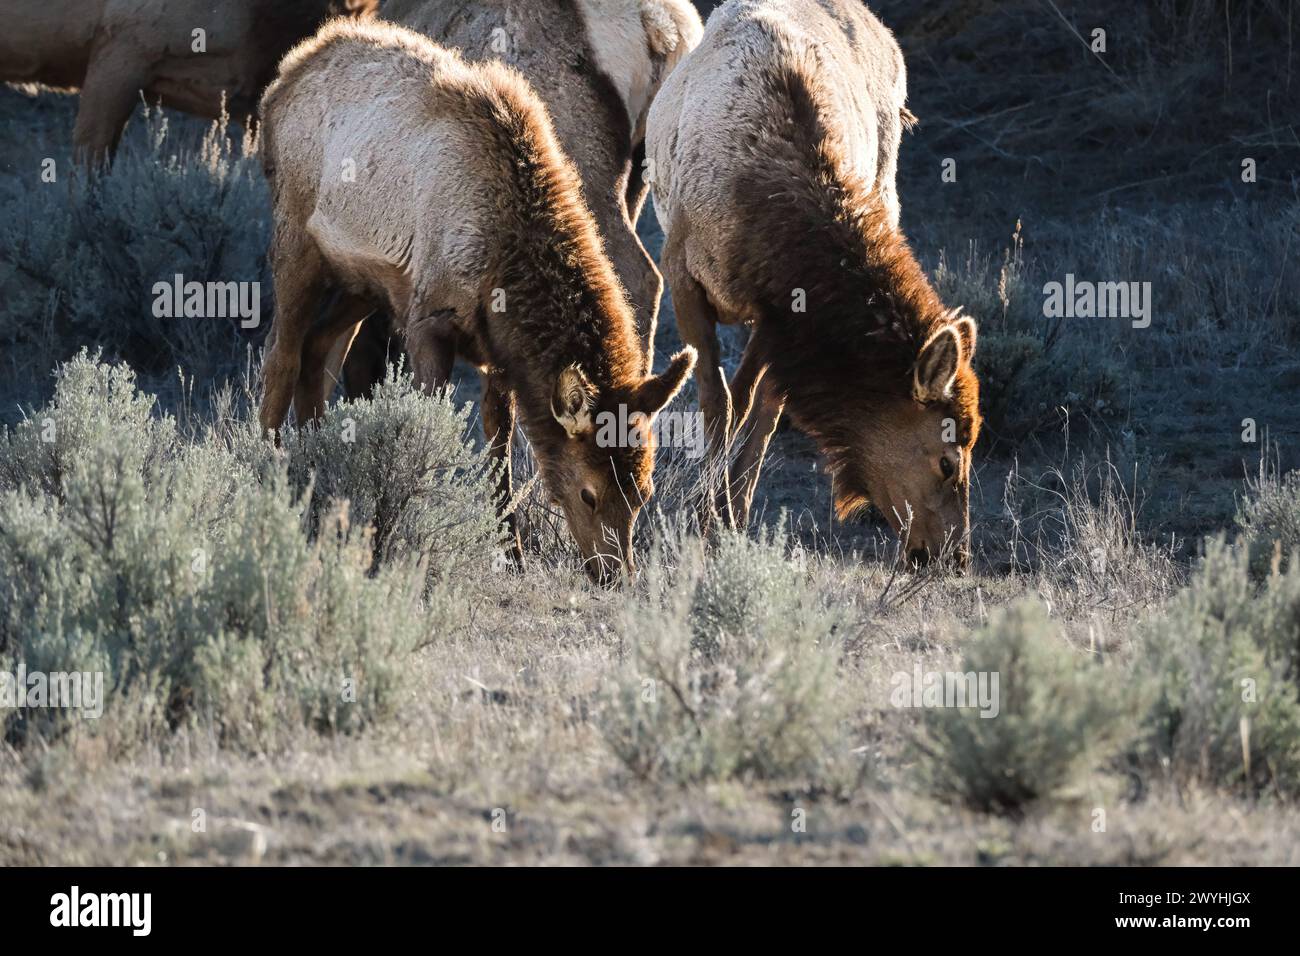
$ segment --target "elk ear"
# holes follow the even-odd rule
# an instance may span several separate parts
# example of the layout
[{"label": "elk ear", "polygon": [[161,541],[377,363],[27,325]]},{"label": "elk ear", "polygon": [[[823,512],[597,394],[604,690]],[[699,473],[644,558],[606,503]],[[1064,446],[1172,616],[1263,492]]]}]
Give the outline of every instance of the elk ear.
[{"label": "elk ear", "polygon": [[977,329],[975,321],[970,316],[958,314],[954,319],[952,323],[957,330],[962,343],[962,361],[968,363],[972,362],[975,352],[977,337]]},{"label": "elk ear", "polygon": [[551,400],[551,409],[554,416],[571,438],[590,431],[592,427],[591,410],[595,405],[597,391],[576,363],[564,369],[557,378]]},{"label": "elk ear", "polygon": [[697,356],[696,350],[689,346],[673,356],[668,367],[662,374],[646,378],[638,388],[636,398],[636,409],[651,420],[676,395],[693,370]]},{"label": "elk ear", "polygon": [[942,327],[931,336],[920,351],[914,369],[913,394],[915,400],[922,403],[936,401],[950,397],[952,385],[962,358],[962,342],[960,333],[953,323]]}]

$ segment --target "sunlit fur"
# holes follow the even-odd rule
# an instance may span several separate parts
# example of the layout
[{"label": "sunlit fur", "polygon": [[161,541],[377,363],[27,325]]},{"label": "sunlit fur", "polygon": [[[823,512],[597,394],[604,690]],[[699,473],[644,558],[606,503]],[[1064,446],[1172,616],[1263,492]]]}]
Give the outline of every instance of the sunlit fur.
[{"label": "sunlit fur", "polygon": [[[582,181],[584,198],[596,221],[607,252],[634,309],[638,333],[647,349],[651,346],[662,288],[661,275],[637,236],[635,226],[646,192],[641,160],[646,114],[657,89],[682,57],[698,42],[703,25],[687,0],[425,0],[387,0],[383,18],[420,33],[472,60],[500,60],[519,70],[548,109],[558,142]],[[376,346],[354,351],[348,369],[348,390],[364,390],[384,373],[386,326]],[[370,322],[365,332],[380,332],[379,323]]]},{"label": "sunlit fur", "polygon": [[[891,157],[867,164],[860,150],[869,137],[847,126],[846,115],[899,129],[904,117],[901,98],[878,104],[866,120],[847,105],[868,79],[841,76],[823,50],[837,43],[848,49],[867,31],[860,6],[840,0],[753,0],[715,13],[701,44],[667,83],[668,102],[653,108],[649,141],[661,173],[655,199],[668,233],[667,249],[683,249],[680,262],[665,264],[666,275],[698,282],[722,321],[742,321],[753,328],[749,349],[797,426],[815,439],[833,477],[836,509],[844,517],[873,502],[898,530],[913,512],[906,550],[926,557],[955,542],[964,553],[971,451],[979,431],[978,383],[971,365],[974,324],[966,320],[957,328],[972,340],[961,346],[951,393],[922,402],[913,396],[913,374],[926,341],[958,317],[938,299],[897,225]],[[705,157],[683,141],[690,130],[721,129]],[[888,62],[893,38],[875,21],[877,61]],[[945,485],[940,465],[945,454],[953,457],[955,479]],[[728,116],[715,89],[743,99]],[[877,90],[898,90],[902,72],[896,82],[884,74],[873,81]],[[802,292],[806,310],[793,308],[795,290]],[[952,441],[944,441],[944,419],[952,419]],[[809,42],[809,31],[825,42]]]},{"label": "sunlit fur", "polygon": [[[791,138],[785,143],[796,163],[773,165],[773,171],[797,173],[776,182],[760,167],[754,170],[754,188],[736,196],[737,205],[762,240],[742,258],[756,268],[742,273],[744,280],[769,291],[767,301],[775,304],[765,318],[780,329],[763,335],[774,380],[787,395],[787,408],[801,426],[817,437],[836,479],[836,506],[844,516],[872,497],[851,467],[861,424],[878,418],[892,400],[910,396],[912,370],[922,345],[950,318],[901,233],[889,225],[887,211],[868,185],[847,170],[832,133],[821,125],[815,99],[815,79],[796,68],[780,75],[762,77],[772,90],[774,104],[789,104]],[[961,363],[948,407],[957,423],[957,444],[972,446],[979,429],[978,382],[969,362]],[[808,314],[793,315],[787,302],[794,287],[807,291]],[[787,261],[771,256],[767,245],[800,250],[799,255]]]}]

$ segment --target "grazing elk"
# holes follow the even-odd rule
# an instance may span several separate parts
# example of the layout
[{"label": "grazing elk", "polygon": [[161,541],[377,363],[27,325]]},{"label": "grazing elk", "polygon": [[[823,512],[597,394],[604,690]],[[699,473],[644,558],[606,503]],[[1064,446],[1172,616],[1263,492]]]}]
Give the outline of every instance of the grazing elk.
[{"label": "grazing elk", "polygon": [[9,0],[0,14],[0,81],[33,83],[82,91],[74,131],[74,148],[80,161],[95,164],[114,153],[124,126],[140,98],[210,118],[220,116],[223,105],[238,120],[255,113],[257,101],[284,53],[335,15],[369,16],[378,9],[379,0],[235,0],[220,4],[198,0]]},{"label": "grazing elk", "polygon": [[[264,430],[280,428],[292,400],[300,425],[322,413],[324,362],[338,340],[348,341],[370,310],[382,304],[396,316],[418,383],[430,390],[446,384],[457,352],[480,368],[483,381],[481,418],[494,455],[501,459],[501,502],[511,497],[510,446],[517,409],[548,489],[564,513],[593,579],[609,580],[622,563],[631,571],[631,534],[638,511],[652,493],[653,417],[675,394],[694,366],[694,350],[680,352],[661,376],[647,376],[631,314],[582,197],[579,180],[556,142],[545,108],[520,75],[502,64],[470,64],[417,33],[393,25],[337,20],[288,55],[262,102],[263,159],[275,202],[271,261],[277,302],[260,414]],[[622,412],[638,421],[638,431],[619,447],[604,447],[596,427],[603,414]],[[514,558],[522,563],[522,551],[512,515],[507,518]]]},{"label": "grazing elk", "polygon": [[[627,291],[648,361],[653,357],[653,338],[663,283],[661,275],[635,232],[647,190],[642,167],[646,118],[650,104],[666,76],[701,37],[701,20],[686,0],[391,0],[383,8],[383,18],[417,31],[473,61],[498,59],[520,71],[549,109],[558,141],[581,177],[584,194],[619,279]],[[382,313],[368,320],[353,345],[342,377],[348,395],[366,394],[382,376],[389,351],[390,321]]]},{"label": "grazing elk", "polygon": [[[701,43],[669,77],[650,111],[647,148],[656,168],[654,202],[667,236],[662,262],[683,340],[697,347],[704,372],[697,376],[711,453],[725,475],[716,504],[725,521],[746,524],[764,452],[784,408],[817,443],[832,477],[836,508],[841,517],[873,502],[902,538],[904,555],[922,563],[950,546],[959,563],[967,562],[971,453],[979,429],[978,382],[972,366],[976,324],[940,302],[900,232],[895,176],[901,129],[908,120],[904,63],[892,34],[857,0],[733,0],[713,12]],[[729,387],[719,368],[716,322],[748,324],[751,336]],[[725,462],[734,439],[741,446],[728,472]]]}]

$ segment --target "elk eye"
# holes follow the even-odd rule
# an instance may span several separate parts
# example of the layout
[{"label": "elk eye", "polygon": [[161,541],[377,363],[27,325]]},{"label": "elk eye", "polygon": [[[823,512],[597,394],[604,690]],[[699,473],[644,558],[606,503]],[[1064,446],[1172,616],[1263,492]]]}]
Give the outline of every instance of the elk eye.
[{"label": "elk eye", "polygon": [[585,487],[581,491],[581,496],[584,503],[594,512],[597,504],[595,493],[590,489]]},{"label": "elk eye", "polygon": [[940,459],[940,469],[944,480],[949,480],[953,475],[955,470],[952,460],[945,456]]}]

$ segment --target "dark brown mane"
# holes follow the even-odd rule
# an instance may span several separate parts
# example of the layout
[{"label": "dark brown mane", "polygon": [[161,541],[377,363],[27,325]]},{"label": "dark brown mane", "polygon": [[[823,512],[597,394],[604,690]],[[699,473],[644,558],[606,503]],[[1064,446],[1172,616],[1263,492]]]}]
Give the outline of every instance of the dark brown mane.
[{"label": "dark brown mane", "polygon": [[[584,201],[580,178],[558,145],[546,109],[517,71],[492,62],[471,68],[478,74],[470,87],[440,94],[439,110],[453,109],[459,118],[476,129],[484,142],[483,161],[493,165],[495,211],[491,215],[497,258],[491,265],[481,301],[490,302],[493,288],[505,290],[509,346],[516,372],[511,382],[532,441],[540,453],[555,452],[567,442],[551,411],[552,389],[561,371],[576,364],[599,391],[600,406],[625,402],[642,377],[644,358],[631,308],[605,251],[595,221]],[[504,345],[500,322],[484,338],[489,352]],[[615,449],[606,453],[637,459],[634,451]]]},{"label": "dark brown mane", "polygon": [[458,94],[454,106],[490,144],[483,158],[494,163],[498,188],[493,225],[500,239],[496,278],[507,295],[507,309],[521,334],[517,340],[532,348],[530,367],[550,374],[576,362],[599,388],[624,386],[639,378],[640,354],[631,311],[605,252],[594,220],[584,201],[579,178],[558,145],[545,108],[518,73],[495,63],[476,68],[485,76],[481,86]]},{"label": "dark brown mane", "polygon": [[[901,232],[891,226],[887,210],[871,186],[851,170],[840,138],[824,121],[829,114],[818,86],[819,67],[795,62],[754,79],[766,85],[775,113],[753,142],[753,164],[744,189],[734,197],[748,243],[742,250],[737,279],[764,306],[755,331],[755,344],[766,349],[770,378],[787,399],[787,408],[801,428],[817,440],[833,474],[842,473],[858,443],[859,431],[881,402],[911,395],[913,364],[932,331],[950,318]],[[851,510],[866,497],[850,488],[838,487],[842,510]],[[795,312],[792,306],[795,289],[805,290],[806,312]],[[957,395],[962,412],[976,412]]]},{"label": "dark brown mane", "polygon": [[[522,76],[504,65],[489,63],[479,67],[486,78],[482,88],[458,94],[459,109],[474,113],[471,119],[491,146],[483,154],[497,163],[495,181],[500,183],[495,218],[501,260],[495,264],[493,279],[520,308],[508,306],[515,347],[527,351],[526,378],[513,381],[530,440],[542,458],[578,453],[551,414],[551,389],[560,371],[576,363],[600,392],[593,415],[630,405],[645,361],[630,306],[605,251],[594,219],[583,198],[580,178],[558,145],[548,113]],[[637,501],[652,462],[634,446],[592,447],[585,448],[595,466],[609,468],[622,480],[622,494]]]},{"label": "dark brown mane", "polygon": [[[746,255],[744,282],[762,289],[775,319],[781,322],[816,327],[820,352],[835,353],[875,365],[908,367],[934,327],[943,321],[945,310],[902,234],[890,225],[887,211],[872,187],[851,170],[838,136],[826,126],[815,66],[792,64],[757,78],[769,87],[771,104],[788,108],[786,115],[773,115],[769,126],[760,132],[747,187],[735,200],[754,243],[752,255]],[[790,305],[793,288],[806,290],[807,314],[792,313]],[[759,250],[788,250],[789,256],[774,257]]]},{"label": "dark brown mane", "polygon": [[[559,146],[544,105],[519,73],[499,63],[466,63],[458,54],[407,30],[383,23],[336,19],[283,58],[279,78],[262,99],[262,116],[270,115],[314,61],[333,44],[353,42],[400,50],[402,78],[424,84],[425,107],[431,118],[452,118],[476,140],[478,175],[489,184],[484,198],[491,204],[483,220],[488,255],[481,287],[477,342],[488,363],[510,371],[511,385],[533,441],[564,435],[550,411],[552,389],[561,372],[575,363],[602,395],[623,396],[641,381],[645,355],[636,334],[633,313],[606,254],[594,219],[584,201],[580,178]],[[498,289],[505,293],[505,315],[487,316]]]}]

